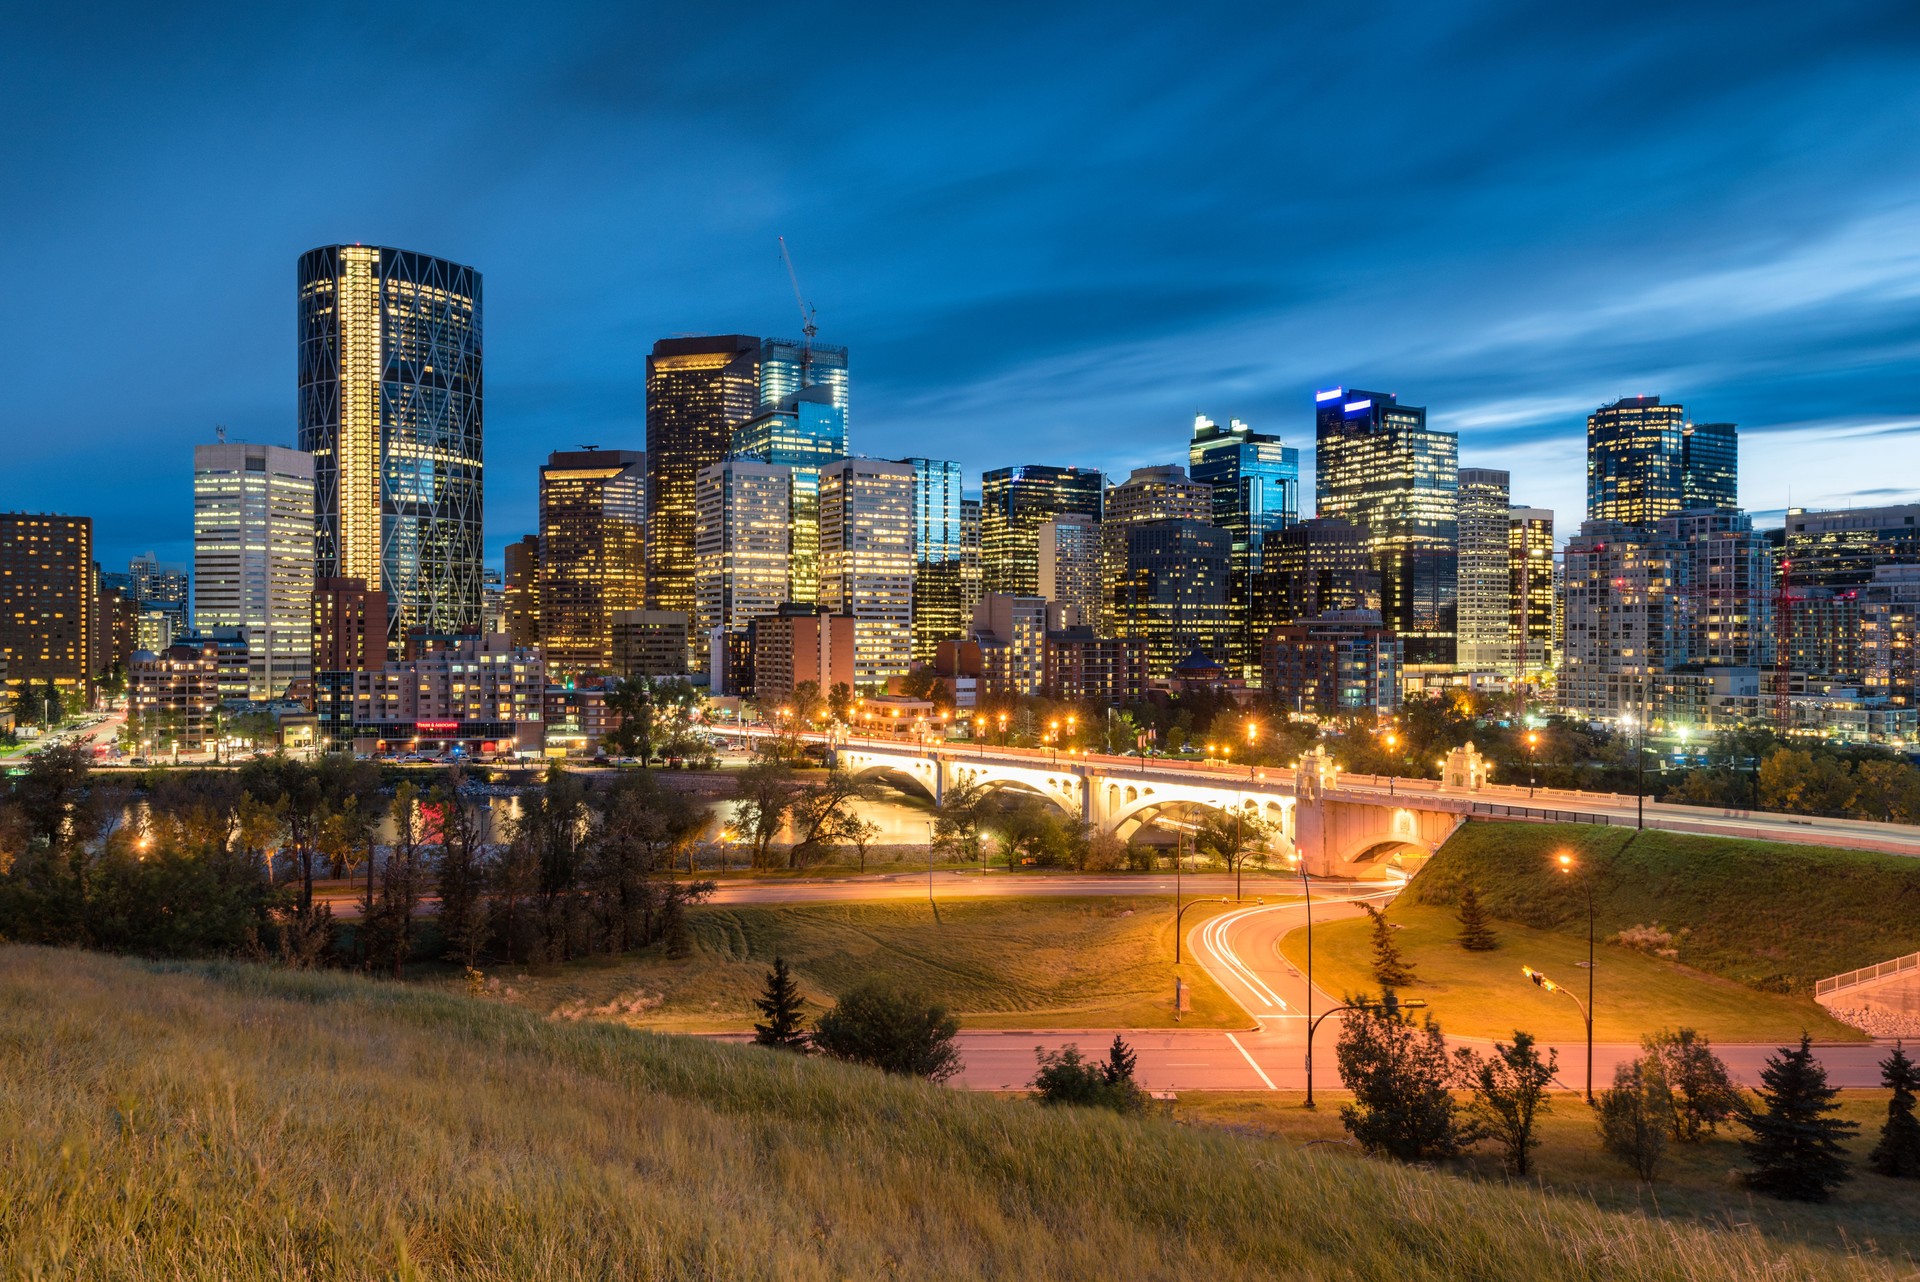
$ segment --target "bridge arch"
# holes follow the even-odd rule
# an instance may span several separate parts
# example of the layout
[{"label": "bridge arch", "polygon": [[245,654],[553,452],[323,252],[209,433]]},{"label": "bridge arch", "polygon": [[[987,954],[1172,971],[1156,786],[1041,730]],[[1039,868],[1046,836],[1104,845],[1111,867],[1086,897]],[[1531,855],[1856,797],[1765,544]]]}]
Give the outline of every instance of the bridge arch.
[{"label": "bridge arch", "polygon": [[874,764],[858,770],[855,777],[861,780],[871,780],[885,785],[899,791],[937,803],[939,799],[932,783],[917,777],[915,773],[888,764]]},{"label": "bridge arch", "polygon": [[955,762],[949,765],[948,786],[978,783],[990,793],[1003,793],[1026,798],[1037,798],[1048,802],[1071,818],[1078,818],[1082,812],[1081,790],[1082,782],[1077,775],[1045,771],[993,769]]},{"label": "bridge arch", "polygon": [[1104,828],[1119,833],[1126,825],[1145,826],[1153,812],[1176,806],[1189,806],[1220,811],[1231,814],[1239,810],[1270,825],[1276,833],[1291,837],[1290,815],[1293,800],[1257,794],[1240,794],[1231,790],[1194,788],[1190,786],[1124,783],[1109,780],[1101,782]]}]

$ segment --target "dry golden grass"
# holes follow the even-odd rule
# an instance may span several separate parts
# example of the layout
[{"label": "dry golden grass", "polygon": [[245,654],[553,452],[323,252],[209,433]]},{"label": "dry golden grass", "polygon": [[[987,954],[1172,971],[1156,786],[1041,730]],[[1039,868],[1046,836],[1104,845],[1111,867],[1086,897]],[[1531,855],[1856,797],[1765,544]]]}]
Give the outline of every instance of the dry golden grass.
[{"label": "dry golden grass", "polygon": [[750,1048],[664,1037],[602,1023],[556,1024],[512,1007],[414,987],[230,965],[156,967],[80,953],[0,948],[0,1270],[8,1278],[217,1279],[286,1278],[1129,1278],[1483,1280],[1882,1279],[1908,1275],[1883,1262],[1780,1245],[1755,1234],[1664,1224],[1532,1190],[1299,1152],[1274,1141],[968,1095]]}]

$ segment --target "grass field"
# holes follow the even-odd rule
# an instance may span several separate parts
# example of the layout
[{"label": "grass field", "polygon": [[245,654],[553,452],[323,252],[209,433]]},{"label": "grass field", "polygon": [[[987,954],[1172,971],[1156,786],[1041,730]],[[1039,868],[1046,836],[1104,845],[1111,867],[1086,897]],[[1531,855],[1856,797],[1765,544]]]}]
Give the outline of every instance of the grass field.
[{"label": "grass field", "polygon": [[833,1278],[1236,1279],[1534,1282],[1539,1278],[1682,1282],[1763,1278],[1886,1279],[1912,1275],[1911,1265],[1797,1246],[1753,1229],[1715,1231],[1602,1209],[1587,1200],[1312,1152],[1219,1128],[1042,1109],[741,1047],[664,1037],[605,1024],[558,1024],[501,1003],[336,975],[304,975],[236,965],[149,966],[82,953],[0,948],[0,1270],[18,1278],[211,1279]]},{"label": "grass field", "polygon": [[1577,884],[1552,866],[1554,853],[1573,852],[1594,877],[1597,924],[1603,938],[1630,927],[1656,924],[1676,934],[1679,962],[1755,988],[1784,992],[1810,992],[1816,979],[1920,950],[1920,860],[1828,848],[1603,827],[1468,822],[1411,883],[1402,902],[1451,907],[1468,882],[1495,917],[1585,938],[1587,907]]},{"label": "grass field", "polygon": [[[1584,1038],[1584,1024],[1573,1000],[1534,987],[1520,971],[1529,964],[1586,999],[1584,911],[1580,936],[1505,922],[1495,925],[1500,946],[1492,952],[1469,952],[1457,945],[1458,923],[1452,909],[1407,902],[1405,895],[1388,909],[1388,920],[1402,927],[1393,935],[1403,955],[1414,964],[1417,980],[1402,996],[1426,1000],[1436,1021],[1451,1035],[1509,1037],[1517,1027],[1546,1040],[1573,1041]],[[1865,1040],[1866,1034],[1833,1019],[1808,996],[1758,992],[1729,980],[1604,942],[1595,949],[1595,1037],[1601,1041],[1633,1041],[1662,1027],[1691,1026],[1715,1041],[1786,1041],[1806,1029],[1823,1041]],[[1372,923],[1362,918],[1315,926],[1313,939],[1316,986],[1332,993],[1378,991],[1371,973]],[[1304,967],[1304,931],[1294,931],[1282,945],[1293,965]]]},{"label": "grass field", "polygon": [[[1734,1127],[1695,1145],[1671,1144],[1657,1183],[1647,1187],[1601,1150],[1591,1112],[1578,1095],[1556,1095],[1541,1125],[1542,1146],[1534,1151],[1536,1170],[1528,1179],[1552,1196],[1624,1211],[1638,1211],[1679,1223],[1747,1226],[1771,1239],[1841,1250],[1866,1249],[1909,1262],[1920,1257],[1920,1182],[1886,1179],[1869,1173],[1862,1164],[1886,1117],[1885,1093],[1853,1090],[1842,1095],[1842,1113],[1862,1127],[1850,1146],[1856,1177],[1842,1186],[1831,1204],[1807,1206],[1754,1197],[1729,1176],[1745,1165]],[[1174,1112],[1179,1121],[1226,1126],[1241,1132],[1271,1136],[1364,1162],[1356,1150],[1346,1145],[1336,1106],[1323,1106],[1312,1112],[1301,1109],[1299,1093],[1183,1095]],[[1506,1185],[1496,1148],[1483,1144],[1449,1169],[1491,1185]]]},{"label": "grass field", "polygon": [[[530,973],[499,973],[518,1003],[571,1018],[598,1018],[669,1031],[718,1031],[750,1028],[768,968],[776,955],[786,957],[815,1015],[843,991],[868,978],[926,991],[975,1028],[1107,1028],[1171,1026],[1174,977],[1183,976],[1193,998],[1184,1025],[1246,1027],[1252,1020],[1196,965],[1172,966],[1172,915],[1165,897],[1017,899],[942,899],[938,924],[925,904],[893,901],[811,905],[707,906],[691,912],[695,949],[687,959],[667,960],[658,948]],[[1186,914],[1188,927],[1217,907],[1205,905]]]}]

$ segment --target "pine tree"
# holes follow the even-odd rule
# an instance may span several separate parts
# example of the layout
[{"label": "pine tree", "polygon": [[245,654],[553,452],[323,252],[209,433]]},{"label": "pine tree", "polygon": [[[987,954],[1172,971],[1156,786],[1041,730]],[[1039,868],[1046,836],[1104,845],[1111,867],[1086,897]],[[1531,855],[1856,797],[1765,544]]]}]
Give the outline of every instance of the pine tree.
[{"label": "pine tree", "polygon": [[1461,927],[1459,938],[1462,947],[1470,951],[1491,951],[1497,947],[1497,940],[1488,923],[1488,918],[1473,887],[1469,885],[1462,889],[1458,917]]},{"label": "pine tree", "polygon": [[1415,978],[1413,966],[1401,954],[1393,938],[1393,928],[1384,913],[1370,905],[1363,905],[1373,922],[1373,976],[1383,989],[1400,989],[1412,984]]},{"label": "pine tree", "polygon": [[1916,1092],[1920,1090],[1920,1067],[1906,1056],[1901,1044],[1897,1043],[1889,1058],[1881,1062],[1882,1081],[1893,1093],[1888,1105],[1888,1116],[1879,1139],[1868,1158],[1869,1167],[1880,1175],[1896,1178],[1920,1178],[1920,1124],[1915,1118]]},{"label": "pine tree", "polygon": [[804,1002],[783,958],[776,956],[766,981],[765,995],[754,1003],[768,1022],[755,1024],[754,1043],[804,1054],[809,1050],[807,1037],[802,1028],[801,1008]]},{"label": "pine tree", "polygon": [[1842,1140],[1857,1129],[1857,1124],[1835,1117],[1837,1089],[1828,1085],[1825,1070],[1812,1055],[1809,1035],[1803,1033],[1799,1047],[1770,1058],[1761,1076],[1761,1111],[1744,1113],[1740,1120],[1753,1134],[1740,1142],[1754,1168],[1745,1178],[1751,1188],[1776,1198],[1813,1202],[1827,1202],[1835,1188],[1850,1176]]},{"label": "pine tree", "polygon": [[1102,1071],[1105,1082],[1110,1085],[1127,1084],[1132,1085],[1138,1055],[1117,1033],[1109,1050],[1108,1062]]}]

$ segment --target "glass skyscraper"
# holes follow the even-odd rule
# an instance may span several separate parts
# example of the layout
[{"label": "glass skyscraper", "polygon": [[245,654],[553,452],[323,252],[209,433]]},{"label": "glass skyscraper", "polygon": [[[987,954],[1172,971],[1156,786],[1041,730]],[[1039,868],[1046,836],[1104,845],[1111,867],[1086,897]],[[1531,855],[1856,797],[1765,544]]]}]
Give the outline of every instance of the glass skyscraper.
[{"label": "glass skyscraper", "polygon": [[248,655],[248,697],[257,701],[284,697],[289,685],[311,676],[311,601],[314,585],[314,458],[305,452],[269,445],[222,441],[193,448],[195,621],[198,629],[233,628],[244,634]]},{"label": "glass skyscraper", "polygon": [[550,672],[572,675],[613,670],[613,618],[643,605],[646,471],[645,454],[627,450],[554,451],[540,471],[539,618],[541,642]]},{"label": "glass skyscraper", "polygon": [[1658,396],[1625,398],[1601,407],[1589,416],[1587,432],[1587,520],[1615,521],[1642,527],[1683,508],[1683,457],[1684,407],[1663,404]]},{"label": "glass skyscraper", "polygon": [[1189,471],[1193,480],[1212,486],[1212,524],[1228,530],[1233,538],[1234,579],[1230,599],[1233,621],[1230,668],[1237,665],[1247,678],[1258,675],[1260,637],[1254,635],[1251,600],[1254,581],[1261,570],[1261,549],[1266,533],[1289,526],[1298,518],[1299,450],[1283,446],[1278,436],[1253,432],[1247,424],[1235,418],[1224,428],[1203,416],[1196,416],[1189,448]]},{"label": "glass skyscraper", "polygon": [[1510,474],[1502,469],[1464,468],[1458,471],[1458,663],[1473,671],[1491,671],[1511,663],[1512,651],[1509,641],[1511,602],[1510,549]]},{"label": "glass skyscraper", "polygon": [[913,654],[914,660],[931,664],[941,641],[963,636],[972,611],[965,589],[966,536],[963,515],[963,471],[959,462],[915,457],[899,461],[913,468],[913,543],[914,549]]},{"label": "glass skyscraper", "polygon": [[315,457],[316,577],[351,577],[386,591],[390,605],[389,648],[397,653],[410,628],[441,634],[478,631],[482,609],[482,339],[480,274],[470,267],[400,249],[338,244],[308,251],[298,263],[298,446]]},{"label": "glass skyscraper", "polygon": [[1425,408],[1400,405],[1395,395],[1344,388],[1316,392],[1316,494],[1318,515],[1346,520],[1365,532],[1370,548],[1380,556],[1383,623],[1402,637],[1408,665],[1452,665],[1457,650],[1458,435],[1428,427]]},{"label": "glass skyscraper", "polygon": [[981,509],[981,539],[984,591],[1031,597],[1038,593],[1038,531],[1041,524],[1060,515],[1079,513],[1099,522],[1103,509],[1103,476],[1097,469],[1027,465],[992,470],[983,475]]},{"label": "glass skyscraper", "polygon": [[1684,507],[1688,509],[1709,508],[1738,510],[1737,475],[1738,446],[1736,425],[1732,423],[1688,423],[1682,431],[1682,494]]},{"label": "glass skyscraper", "polygon": [[844,407],[836,401],[844,395],[844,381],[839,389],[819,384],[782,397],[776,404],[768,405],[734,431],[732,456],[789,467],[792,483],[789,511],[791,564],[789,601],[808,605],[817,599],[821,574],[820,513],[820,477],[822,468],[847,456],[847,438]]}]

